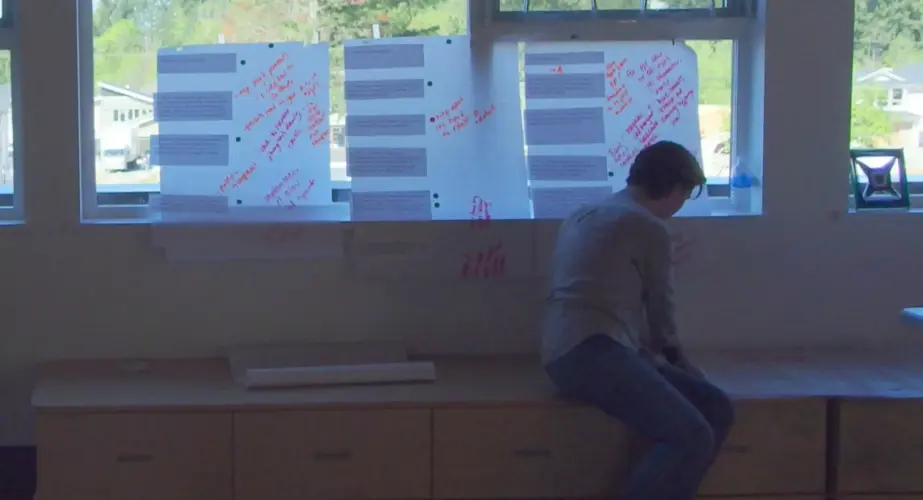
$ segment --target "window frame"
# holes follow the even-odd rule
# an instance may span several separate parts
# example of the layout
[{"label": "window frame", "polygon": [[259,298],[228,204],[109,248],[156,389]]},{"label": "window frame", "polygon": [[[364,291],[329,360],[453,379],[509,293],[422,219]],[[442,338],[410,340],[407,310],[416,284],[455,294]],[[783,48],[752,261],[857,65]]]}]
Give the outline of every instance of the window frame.
[{"label": "window frame", "polygon": [[[10,96],[11,100],[10,113],[12,114],[11,129],[13,152],[12,158],[13,164],[13,188],[11,193],[6,187],[0,188],[0,195],[12,197],[12,205],[0,207],[0,221],[5,222],[23,221],[25,217],[23,156],[22,137],[22,119],[23,115],[21,107],[20,86],[21,65],[20,60],[20,37],[17,29],[16,16],[16,10],[11,0],[1,0],[3,11],[3,16],[0,20],[0,50],[10,52]],[[15,145],[19,140],[19,146]]]},{"label": "window frame", "polygon": [[[501,41],[562,42],[575,40],[588,41],[625,41],[685,40],[694,41],[730,40],[734,42],[732,64],[731,122],[730,130],[731,158],[750,158],[750,132],[747,126],[752,112],[749,105],[754,85],[754,57],[756,53],[753,41],[756,33],[756,0],[728,0],[728,6],[716,10],[715,15],[703,15],[704,9],[675,9],[654,14],[628,10],[587,12],[575,11],[552,12],[540,11],[526,13],[500,11],[500,0],[492,0],[479,9],[469,1],[469,32],[474,44],[489,45]],[[709,177],[707,186],[713,215],[734,213],[729,197],[729,177]],[[751,213],[759,213],[761,207],[752,207]],[[761,172],[754,172],[761,178]]]},{"label": "window frame", "polygon": [[[726,6],[713,9],[704,7],[698,8],[679,8],[642,10],[642,4],[647,4],[651,0],[636,0],[639,7],[632,9],[595,9],[596,0],[591,0],[594,9],[586,9],[567,11],[551,11],[535,10],[505,11],[500,9],[500,0],[494,0],[493,4],[492,17],[494,21],[521,21],[531,19],[542,19],[551,20],[566,19],[575,20],[606,19],[624,21],[657,18],[679,19],[702,18],[737,18],[749,16],[754,10],[751,0],[728,0]],[[524,9],[526,2],[531,0],[525,0],[523,4]]]},{"label": "window frame", "polygon": [[0,0],[0,9],[2,9],[2,16],[0,16],[0,29],[11,28],[15,24],[13,20],[14,12],[12,9],[14,1],[10,0]]},{"label": "window frame", "polygon": [[[714,15],[703,15],[702,9],[680,9],[643,14],[639,11],[606,11],[603,15],[574,12],[550,16],[545,13],[499,13],[499,0],[468,0],[468,31],[473,47],[473,57],[489,57],[489,52],[477,48],[505,41],[567,41],[577,39],[574,33],[580,33],[579,40],[612,41],[690,40],[734,40],[731,130],[731,158],[746,155],[745,134],[736,123],[745,123],[737,104],[743,100],[738,89],[751,87],[750,72],[739,70],[753,66],[742,59],[750,57],[750,50],[740,50],[740,42],[748,40],[753,34],[755,0],[728,0],[728,7],[717,8]],[[159,189],[150,189],[143,185],[113,185],[97,188],[95,154],[93,64],[78,64],[79,89],[81,221],[89,223],[110,220],[128,220],[141,223],[150,223],[149,212],[146,202],[150,195],[159,193]],[[93,61],[92,0],[77,0],[78,61]],[[728,198],[728,178],[709,178],[708,190],[711,197],[713,214],[729,213],[731,208]],[[349,188],[349,182],[333,181],[333,199],[343,196],[341,191]],[[100,198],[119,199],[143,204],[100,205]],[[299,216],[299,209],[286,214],[286,219]],[[340,205],[332,200],[331,205]]]}]

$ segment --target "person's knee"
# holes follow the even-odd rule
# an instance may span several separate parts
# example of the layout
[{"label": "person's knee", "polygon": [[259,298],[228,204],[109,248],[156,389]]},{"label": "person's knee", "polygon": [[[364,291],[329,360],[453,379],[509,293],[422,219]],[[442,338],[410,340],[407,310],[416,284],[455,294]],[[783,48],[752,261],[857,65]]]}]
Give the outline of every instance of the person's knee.
[{"label": "person's knee", "polygon": [[668,439],[674,447],[678,448],[686,459],[690,462],[707,462],[714,455],[716,446],[716,438],[715,433],[711,425],[701,415],[696,418],[690,418],[675,430]]}]

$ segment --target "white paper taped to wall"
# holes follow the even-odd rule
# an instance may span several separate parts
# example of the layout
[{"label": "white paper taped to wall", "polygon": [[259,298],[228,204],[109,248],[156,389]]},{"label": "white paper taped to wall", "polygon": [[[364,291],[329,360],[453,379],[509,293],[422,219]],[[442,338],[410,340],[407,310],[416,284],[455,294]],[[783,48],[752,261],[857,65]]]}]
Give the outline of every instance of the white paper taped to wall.
[{"label": "white paper taped to wall", "polygon": [[[570,193],[583,199],[591,186],[608,186],[610,191],[623,189],[631,163],[642,148],[662,140],[674,141],[686,147],[701,160],[701,143],[698,110],[698,68],[696,54],[685,45],[668,42],[568,42],[528,44],[526,48],[526,119],[525,130],[531,186],[540,199],[532,199],[536,218],[565,216],[565,207],[576,205],[562,198]],[[706,194],[689,202],[681,215],[698,215],[710,211]],[[590,158],[606,158],[605,173],[601,172],[598,162]],[[542,191],[546,188],[574,188],[574,191]],[[566,156],[574,157],[572,161],[563,161]]]},{"label": "white paper taped to wall", "polygon": [[161,192],[166,195],[227,196],[230,201],[229,220],[253,208],[274,208],[280,210],[331,205],[332,196],[329,103],[329,52],[327,44],[261,43],[257,44],[222,44],[163,49],[158,54],[158,92],[155,98],[155,115],[158,121],[159,135],[152,139],[152,163],[161,166]]},{"label": "white paper taped to wall", "polygon": [[467,220],[472,200],[479,197],[493,200],[495,217],[501,219],[527,219],[531,213],[523,152],[518,70],[518,52],[515,44],[498,44],[492,49],[491,70],[476,75],[472,70],[471,46],[468,37],[422,37],[412,38],[349,41],[345,43],[347,126],[347,170],[351,178],[351,212],[353,221],[388,221]]}]

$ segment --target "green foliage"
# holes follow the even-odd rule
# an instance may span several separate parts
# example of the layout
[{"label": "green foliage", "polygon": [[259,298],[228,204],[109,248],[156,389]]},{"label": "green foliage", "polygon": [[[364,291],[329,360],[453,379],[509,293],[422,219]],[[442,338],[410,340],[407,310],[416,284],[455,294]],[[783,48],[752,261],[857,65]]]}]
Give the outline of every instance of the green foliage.
[{"label": "green foliage", "polygon": [[[855,0],[854,70],[872,70],[884,67],[898,67],[923,62],[923,0]],[[852,108],[851,138],[854,144],[871,147],[888,142],[894,131],[894,121],[891,114],[881,109],[879,103],[885,101],[884,89],[865,87],[855,87]]]},{"label": "green foliage", "polygon": [[[97,80],[143,89],[155,80],[155,52],[161,47],[215,43],[221,33],[228,42],[299,41],[326,41],[332,44],[332,79],[342,79],[342,42],[349,39],[371,37],[373,25],[378,25],[383,36],[450,35],[465,32],[466,0],[97,0],[94,15],[95,53],[95,76]],[[855,51],[856,68],[871,69],[883,66],[896,66],[923,61],[923,0],[856,0]],[[727,105],[731,101],[733,44],[728,41],[689,41],[699,58],[701,103]],[[876,138],[888,135],[893,125],[885,112],[875,107],[874,99],[857,99],[853,109],[853,137],[858,143],[871,144]],[[590,0],[532,0],[533,8],[555,10],[587,8]],[[649,6],[684,8],[708,6],[711,0],[650,0]],[[638,8],[642,0],[597,0],[600,8]],[[334,111],[343,111],[340,85],[334,85],[332,99]],[[9,81],[9,60],[0,57],[0,83]],[[503,8],[519,9],[522,0],[501,0]]]},{"label": "green foliage", "polygon": [[885,89],[869,88],[861,88],[854,93],[853,97],[851,131],[851,139],[854,147],[862,147],[867,148],[885,145],[894,131],[894,123],[890,114],[882,109],[879,105],[886,97]]},{"label": "green foliage", "polygon": [[920,61],[919,53],[923,47],[923,0],[855,0],[855,26],[854,45],[857,64],[860,68],[879,67],[883,65],[897,66]]}]

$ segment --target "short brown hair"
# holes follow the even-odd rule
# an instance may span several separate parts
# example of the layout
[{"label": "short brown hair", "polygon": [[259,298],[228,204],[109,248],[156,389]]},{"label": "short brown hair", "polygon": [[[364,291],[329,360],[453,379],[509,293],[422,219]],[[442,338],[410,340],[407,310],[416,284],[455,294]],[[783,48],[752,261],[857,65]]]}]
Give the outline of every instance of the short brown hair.
[{"label": "short brown hair", "polygon": [[707,181],[703,169],[694,155],[682,145],[669,141],[659,141],[641,150],[632,163],[627,180],[627,185],[641,188],[648,197],[655,200],[664,198],[678,188],[690,191],[699,187],[698,197]]}]

